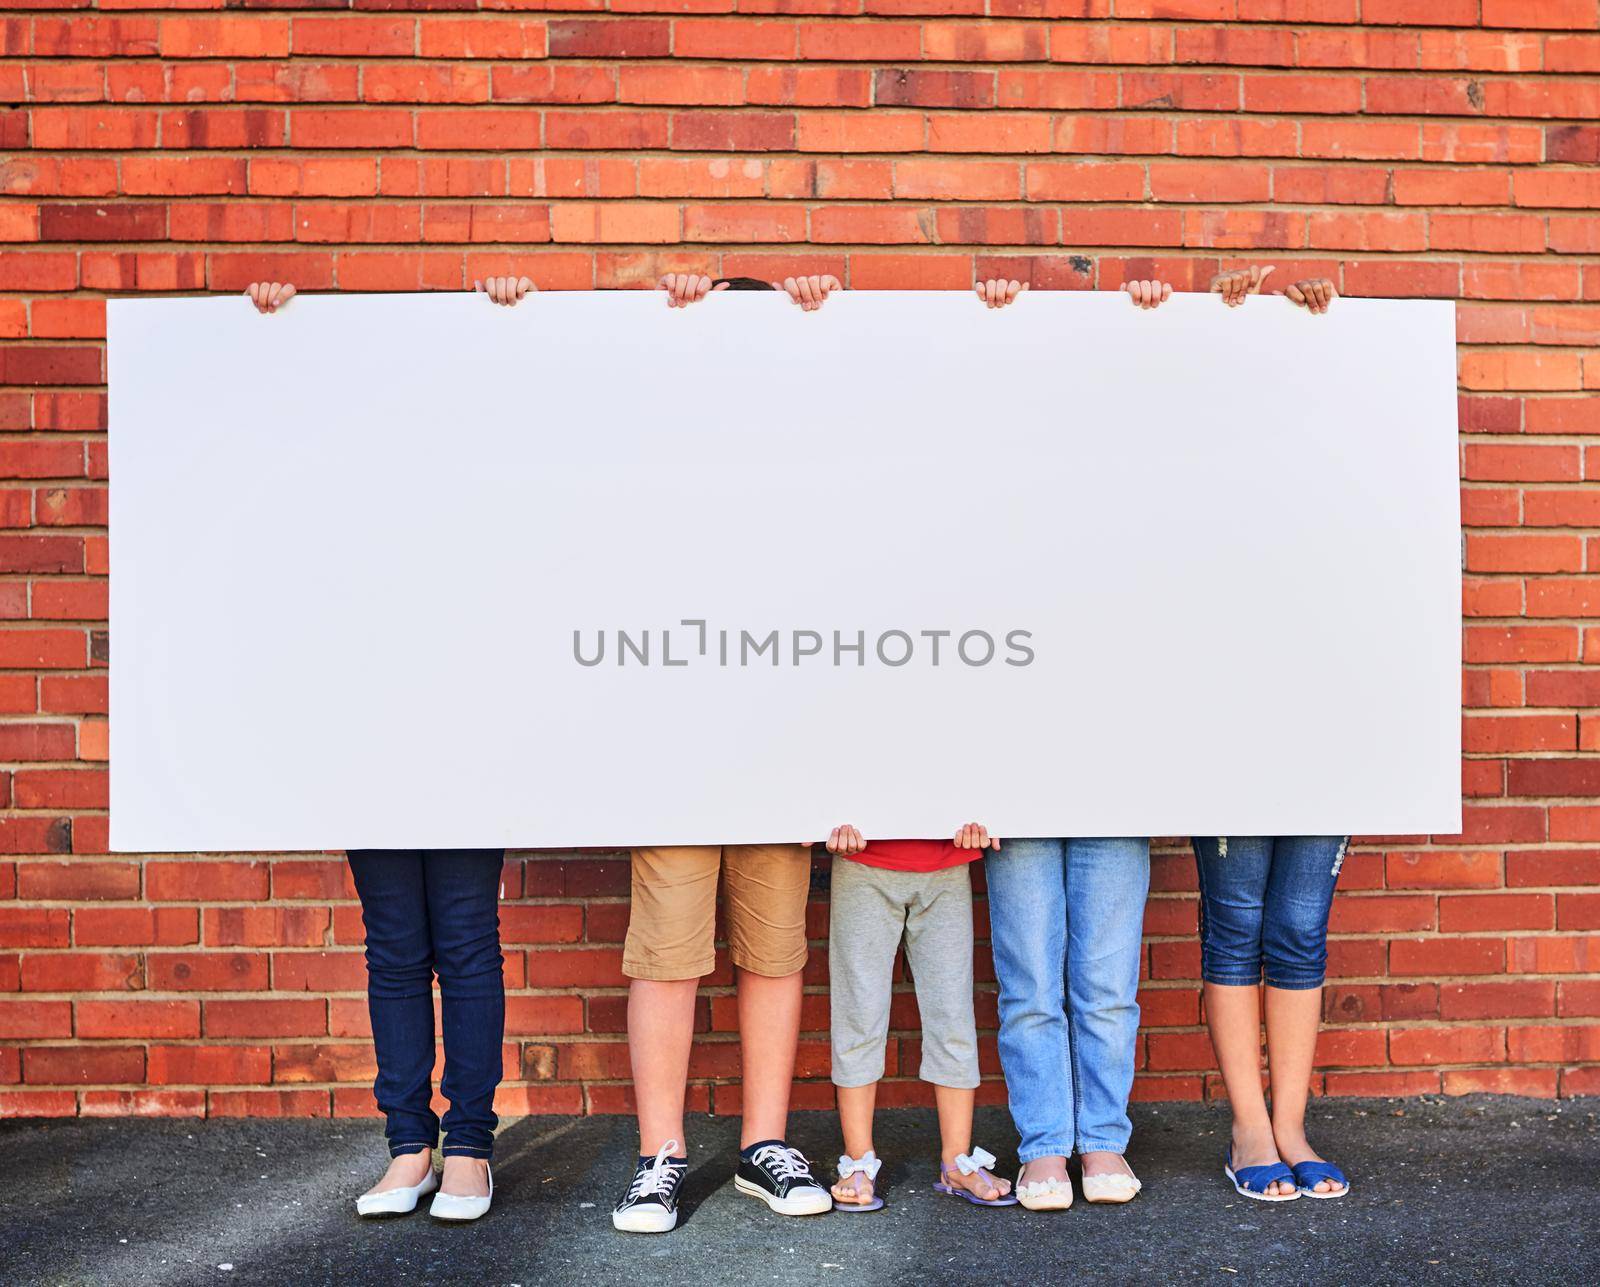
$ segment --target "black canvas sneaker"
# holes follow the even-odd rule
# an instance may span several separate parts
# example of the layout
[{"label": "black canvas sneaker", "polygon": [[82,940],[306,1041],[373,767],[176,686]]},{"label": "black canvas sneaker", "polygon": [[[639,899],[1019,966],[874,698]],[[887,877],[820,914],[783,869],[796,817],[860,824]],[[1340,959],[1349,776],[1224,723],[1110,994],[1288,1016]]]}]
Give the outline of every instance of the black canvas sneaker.
[{"label": "black canvas sneaker", "polygon": [[677,1202],[679,1189],[687,1170],[687,1161],[669,1155],[680,1146],[677,1140],[665,1143],[654,1158],[641,1156],[628,1190],[613,1212],[613,1225],[618,1231],[647,1233],[665,1232],[674,1228],[678,1217]]},{"label": "black canvas sneaker", "polygon": [[807,1160],[799,1150],[789,1147],[780,1139],[759,1142],[743,1150],[734,1185],[740,1193],[763,1200],[773,1211],[786,1216],[814,1215],[832,1211],[832,1196],[812,1175]]}]

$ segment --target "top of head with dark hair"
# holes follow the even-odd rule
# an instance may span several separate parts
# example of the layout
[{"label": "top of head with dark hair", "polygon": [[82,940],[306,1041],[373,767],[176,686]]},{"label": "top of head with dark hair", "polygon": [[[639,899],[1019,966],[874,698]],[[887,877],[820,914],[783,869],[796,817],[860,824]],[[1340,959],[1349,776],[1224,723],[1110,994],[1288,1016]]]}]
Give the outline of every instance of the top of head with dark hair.
[{"label": "top of head with dark hair", "polygon": [[723,287],[731,291],[770,291],[774,288],[770,282],[746,276],[718,279],[712,284],[716,287]]}]

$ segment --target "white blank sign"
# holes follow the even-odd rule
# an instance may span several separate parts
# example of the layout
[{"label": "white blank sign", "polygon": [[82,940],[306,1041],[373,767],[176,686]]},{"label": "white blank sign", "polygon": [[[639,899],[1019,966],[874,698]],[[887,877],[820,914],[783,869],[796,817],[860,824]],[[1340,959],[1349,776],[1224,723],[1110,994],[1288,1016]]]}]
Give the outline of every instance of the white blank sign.
[{"label": "white blank sign", "polygon": [[112,844],[125,851],[504,846],[531,847],[814,840],[845,821],[876,837],[945,837],[973,819],[1001,835],[1449,833],[1459,828],[1459,573],[1453,315],[1449,303],[1341,300],[1322,318],[1267,297],[1230,312],[1213,296],[1181,296],[1147,314],[1116,294],[1031,293],[998,313],[959,293],[841,293],[808,315],[777,294],[720,294],[681,312],[650,292],[539,294],[508,310],[472,294],[300,297],[277,316],[258,316],[244,297],[111,302]]}]

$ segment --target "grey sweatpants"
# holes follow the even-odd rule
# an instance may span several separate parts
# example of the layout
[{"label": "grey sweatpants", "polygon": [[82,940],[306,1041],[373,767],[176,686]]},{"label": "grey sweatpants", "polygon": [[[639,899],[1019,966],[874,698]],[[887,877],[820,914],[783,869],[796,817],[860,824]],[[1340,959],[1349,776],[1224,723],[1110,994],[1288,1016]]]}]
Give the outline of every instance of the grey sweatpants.
[{"label": "grey sweatpants", "polygon": [[973,993],[973,937],[971,879],[967,864],[930,873],[892,871],[837,857],[832,863],[829,956],[832,1062],[832,1080],[838,1087],[862,1087],[883,1078],[895,957],[903,937],[922,1023],[921,1079],[951,1088],[976,1088],[979,1084]]}]

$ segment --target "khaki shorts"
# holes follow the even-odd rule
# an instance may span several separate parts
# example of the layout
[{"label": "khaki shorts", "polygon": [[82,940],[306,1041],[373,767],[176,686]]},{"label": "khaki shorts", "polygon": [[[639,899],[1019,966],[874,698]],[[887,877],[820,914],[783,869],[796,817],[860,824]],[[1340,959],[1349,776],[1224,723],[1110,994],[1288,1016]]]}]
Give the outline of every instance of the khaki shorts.
[{"label": "khaki shorts", "polygon": [[748,845],[641,848],[632,850],[632,900],[622,970],[630,978],[653,980],[697,979],[713,972],[715,965],[714,942],[716,896],[719,871],[723,881],[730,956],[734,965],[758,975],[778,978],[800,971],[807,958],[805,916],[810,884],[810,846],[794,844],[754,844]]}]

